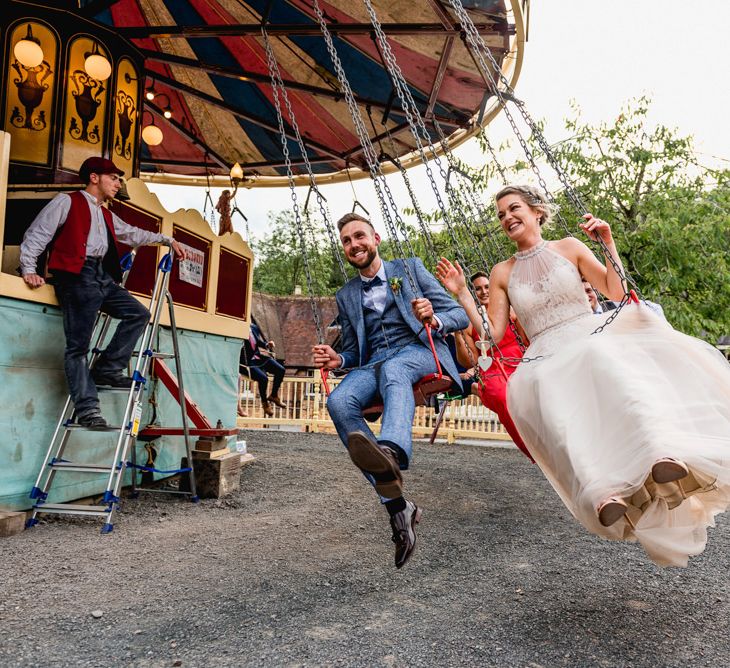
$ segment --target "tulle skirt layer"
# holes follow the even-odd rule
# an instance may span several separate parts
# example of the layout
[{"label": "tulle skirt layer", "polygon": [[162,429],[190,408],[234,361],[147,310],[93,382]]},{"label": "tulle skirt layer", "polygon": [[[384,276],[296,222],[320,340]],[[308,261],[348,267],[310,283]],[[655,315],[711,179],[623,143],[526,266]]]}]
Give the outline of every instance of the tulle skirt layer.
[{"label": "tulle skirt layer", "polygon": [[[686,565],[689,556],[703,552],[707,539],[707,527],[713,525],[715,516],[730,506],[730,365],[716,349],[701,341],[678,332],[646,307],[631,304],[600,334],[591,335],[602,319],[588,314],[536,336],[525,356],[545,358],[521,364],[508,384],[508,405],[514,421],[532,455],[571,513],[591,532],[611,539],[638,540],[657,565]],[[675,483],[656,484],[651,475],[652,464],[667,456],[686,462],[691,475]],[[629,505],[628,520],[622,519],[609,528],[598,522],[597,506],[610,496],[621,496]]]}]

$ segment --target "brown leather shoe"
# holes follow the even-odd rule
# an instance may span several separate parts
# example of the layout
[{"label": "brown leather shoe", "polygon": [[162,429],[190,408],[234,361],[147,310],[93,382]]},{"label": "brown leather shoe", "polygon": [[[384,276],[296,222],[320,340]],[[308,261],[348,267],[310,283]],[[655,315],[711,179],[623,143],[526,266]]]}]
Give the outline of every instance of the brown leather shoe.
[{"label": "brown leather shoe", "polygon": [[262,406],[264,413],[267,417],[272,417],[274,414],[274,410],[270,403],[266,400],[262,400]]},{"label": "brown leather shoe", "polygon": [[364,472],[369,474],[374,478],[376,491],[382,496],[389,498],[397,498],[402,496],[402,477],[396,453],[391,448],[380,445],[362,431],[356,431],[348,434],[348,451],[353,463]]},{"label": "brown leather shoe", "polygon": [[417,539],[415,531],[415,527],[421,520],[422,510],[410,501],[406,501],[406,508],[390,518],[390,521],[393,532],[392,540],[395,544],[395,566],[399,569],[403,567],[411,556],[415,548]]},{"label": "brown leather shoe", "polygon": [[270,395],[267,399],[267,401],[274,404],[279,407],[283,409],[284,409],[288,408],[286,404],[282,402],[278,395]]}]

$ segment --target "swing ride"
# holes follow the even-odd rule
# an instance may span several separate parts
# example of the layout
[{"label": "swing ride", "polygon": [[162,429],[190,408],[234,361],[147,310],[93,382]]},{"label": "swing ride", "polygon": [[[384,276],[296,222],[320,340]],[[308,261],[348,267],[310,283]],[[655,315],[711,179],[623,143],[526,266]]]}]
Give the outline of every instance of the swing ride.
[{"label": "swing ride", "polygon": [[[78,187],[77,168],[89,155],[108,155],[126,172],[128,200],[113,203],[115,213],[132,224],[172,235],[197,253],[192,275],[182,276],[175,266],[170,283],[186,372],[186,387],[206,416],[228,423],[235,416],[238,349],[250,322],[252,255],[247,243],[236,233],[217,236],[211,187],[230,187],[229,214],[245,218],[235,199],[240,186],[308,185],[335,254],[340,248],[321,186],[344,179],[370,178],[379,192],[389,233],[397,237],[404,225],[384,175],[396,171],[408,183],[408,168],[446,150],[440,134],[454,147],[476,132],[499,111],[492,89],[495,75],[478,62],[453,7],[443,0],[348,2],[312,2],[308,0],[59,0],[41,5],[8,0],[0,26],[3,36],[2,174],[2,266],[0,285],[7,339],[17,342],[2,387],[4,433],[30,433],[47,442],[63,392],[59,325],[54,292],[48,285],[30,292],[17,273],[19,241],[36,214],[57,192]],[[466,4],[470,22],[490,47],[502,74],[514,86],[521,68],[529,3],[524,0],[475,0]],[[27,508],[27,491],[39,465],[36,456],[18,454],[17,438],[0,440],[0,455],[16,463],[2,472],[3,505]],[[148,190],[143,181],[205,186],[204,219],[196,212],[167,212]],[[142,299],[149,295],[159,258],[157,248],[142,248],[126,285]],[[146,420],[165,421],[180,410],[166,393],[154,386]],[[95,492],[95,483],[71,474],[59,493],[68,500]],[[158,469],[175,468],[174,452],[166,436],[155,442]],[[99,435],[88,446],[93,455],[109,446]],[[310,218],[310,211],[293,200],[297,221]],[[412,251],[406,237],[395,246],[400,257]],[[42,53],[40,64],[26,60],[23,49]],[[437,370],[432,379],[443,386],[452,382]],[[438,388],[424,384],[423,402]],[[27,413],[28,396],[35,397],[35,412]],[[323,326],[315,308],[312,314],[319,333]],[[40,367],[22,360],[47,358]],[[341,257],[337,259],[344,280],[348,276]],[[301,250],[306,256],[307,242],[302,233]]]},{"label": "swing ride", "polygon": [[[244,216],[235,200],[238,187],[288,185],[310,297],[314,295],[306,227],[312,195],[344,282],[348,277],[322,186],[342,179],[367,178],[375,192],[381,220],[396,258],[416,256],[401,209],[411,205],[430,260],[435,264],[436,251],[424,212],[435,207],[456,258],[467,273],[475,262],[485,271],[500,259],[491,235],[483,231],[490,211],[452,151],[500,112],[507,118],[539,183],[546,183],[524,137],[530,132],[579,216],[586,210],[514,89],[522,63],[528,2],[515,0],[359,0],[355,2],[312,0],[90,0],[64,3],[67,10],[9,1],[3,18],[5,103],[3,168],[9,171],[3,232],[2,299],[8,309],[34,307],[36,331],[59,326],[46,316],[56,299],[48,286],[30,295],[15,271],[18,244],[36,212],[57,192],[75,185],[77,168],[87,156],[101,152],[111,156],[133,178],[128,184],[130,201],[113,205],[122,219],[173,235],[199,254],[196,277],[182,276],[176,267],[170,280],[179,326],[203,363],[189,388],[210,416],[235,417],[237,352],[250,320],[252,253],[237,233],[218,236],[198,214],[165,212],[143,181],[206,186],[203,213],[213,219],[212,186],[232,186],[229,213]],[[413,386],[417,404],[427,404],[451,387],[432,346],[435,370]],[[156,249],[142,249],[130,275],[129,289],[143,298],[149,293]],[[407,170],[415,164],[423,164],[433,202],[417,201]],[[45,56],[41,65],[18,62],[18,43],[38,42]],[[28,472],[15,470],[9,504],[21,505]],[[403,178],[411,202],[396,202],[386,177]],[[504,360],[484,321],[486,336],[497,369],[504,375]],[[105,60],[112,76],[88,72],[91,56]],[[53,411],[47,407],[33,425],[40,434],[48,430]],[[8,406],[20,414],[23,394],[8,386]],[[313,297],[312,316],[320,344],[325,330]],[[296,185],[310,187],[304,206],[298,200]],[[224,392],[204,379],[227,378]],[[159,397],[155,417],[171,411]],[[406,280],[418,295],[412,274],[404,261]],[[35,373],[34,382],[45,383],[45,373]],[[462,231],[468,239],[468,253],[459,239]],[[375,415],[381,408],[375,404],[364,411]],[[612,318],[632,296],[627,293]],[[80,494],[78,484],[67,495]]]}]

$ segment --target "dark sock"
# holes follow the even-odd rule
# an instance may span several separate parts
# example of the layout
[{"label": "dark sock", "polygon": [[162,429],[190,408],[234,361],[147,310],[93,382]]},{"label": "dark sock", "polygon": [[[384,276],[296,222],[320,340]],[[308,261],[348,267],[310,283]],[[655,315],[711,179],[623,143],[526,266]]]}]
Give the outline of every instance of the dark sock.
[{"label": "dark sock", "polygon": [[384,504],[388,512],[391,517],[402,511],[406,509],[406,502],[405,498],[401,496],[401,497],[387,501]]}]

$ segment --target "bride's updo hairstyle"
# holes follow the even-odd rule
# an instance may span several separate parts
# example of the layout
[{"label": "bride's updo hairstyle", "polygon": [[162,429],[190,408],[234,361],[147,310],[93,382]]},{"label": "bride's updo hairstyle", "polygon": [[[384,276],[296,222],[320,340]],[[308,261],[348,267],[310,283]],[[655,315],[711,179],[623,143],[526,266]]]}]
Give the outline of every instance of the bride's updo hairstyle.
[{"label": "bride's updo hairstyle", "polygon": [[542,214],[539,222],[540,226],[547,224],[551,221],[552,217],[557,211],[557,206],[549,202],[544,194],[538,189],[528,185],[511,185],[505,187],[498,192],[495,197],[495,203],[502,198],[511,194],[516,194],[529,206]]}]

